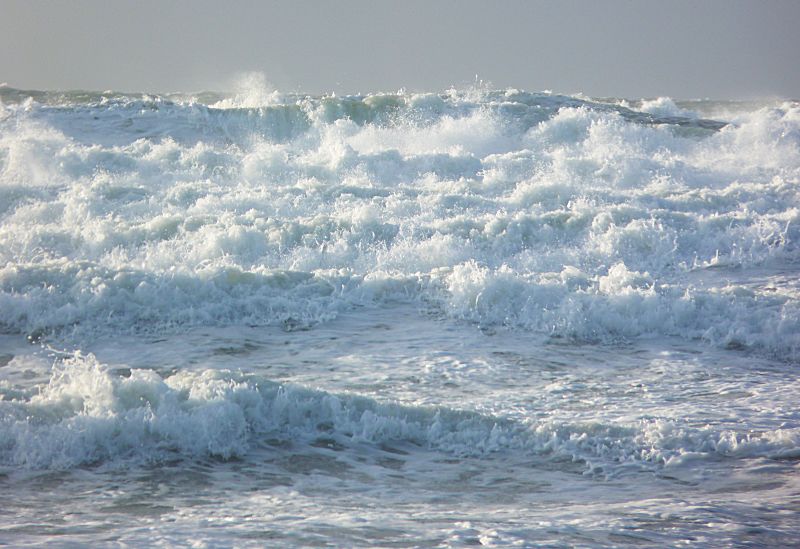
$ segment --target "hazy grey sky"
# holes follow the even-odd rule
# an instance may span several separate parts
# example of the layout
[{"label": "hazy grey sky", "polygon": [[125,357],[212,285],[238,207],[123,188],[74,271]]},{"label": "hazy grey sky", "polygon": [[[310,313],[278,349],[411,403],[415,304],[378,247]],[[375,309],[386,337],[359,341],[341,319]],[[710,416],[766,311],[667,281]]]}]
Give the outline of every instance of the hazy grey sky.
[{"label": "hazy grey sky", "polygon": [[471,83],[476,74],[496,86],[601,96],[746,97],[770,95],[800,98],[800,1],[771,0],[639,1],[427,1],[249,2],[142,0],[132,2],[101,0],[46,2],[27,0],[0,0],[0,81],[19,88],[154,91],[228,90],[239,72],[261,71],[272,85],[283,91],[324,92],[392,91],[401,88],[435,91]]}]

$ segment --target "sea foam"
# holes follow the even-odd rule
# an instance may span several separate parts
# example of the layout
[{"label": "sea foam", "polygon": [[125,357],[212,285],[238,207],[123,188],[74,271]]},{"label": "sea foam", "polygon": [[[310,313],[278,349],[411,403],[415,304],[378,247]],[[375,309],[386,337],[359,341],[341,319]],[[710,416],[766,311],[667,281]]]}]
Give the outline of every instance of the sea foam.
[{"label": "sea foam", "polygon": [[34,94],[3,87],[0,128],[0,324],[6,332],[37,334],[79,333],[85,335],[182,328],[196,325],[265,324],[312,325],[359,305],[384,306],[396,299],[419,303],[453,317],[585,340],[615,340],[658,334],[703,339],[714,345],[750,349],[792,361],[800,350],[800,314],[796,278],[800,213],[800,107],[792,102],[754,108],[725,121],[701,118],[702,105],[684,109],[668,98],[628,105],[513,90],[327,97],[254,92],[246,86],[240,94],[206,101],[171,96]]},{"label": "sea foam", "polygon": [[26,395],[16,394],[1,385],[0,464],[5,466],[62,469],[85,465],[120,465],[156,463],[177,459],[212,457],[226,459],[242,457],[255,448],[282,439],[310,449],[319,437],[341,444],[401,444],[479,460],[513,453],[519,458],[567,459],[584,463],[584,471],[615,475],[629,468],[652,470],[678,466],[690,459],[794,458],[800,455],[800,430],[792,428],[777,428],[758,433],[743,433],[717,426],[696,427],[675,419],[658,418],[611,422],[552,419],[522,421],[442,407],[415,407],[349,394],[335,394],[294,385],[276,383],[260,376],[216,370],[182,371],[163,377],[153,370],[133,369],[126,373],[115,372],[91,355],[77,353],[58,361],[48,382]]}]

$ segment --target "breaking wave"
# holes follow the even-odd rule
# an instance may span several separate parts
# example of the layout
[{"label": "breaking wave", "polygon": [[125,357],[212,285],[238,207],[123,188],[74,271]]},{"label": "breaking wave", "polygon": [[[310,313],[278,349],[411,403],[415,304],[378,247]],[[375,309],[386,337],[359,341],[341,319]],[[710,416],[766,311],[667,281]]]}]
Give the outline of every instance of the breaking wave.
[{"label": "breaking wave", "polygon": [[256,376],[215,370],[183,371],[164,377],[152,370],[132,370],[124,374],[110,370],[93,356],[77,353],[55,364],[50,382],[22,393],[0,386],[0,465],[60,469],[108,463],[156,463],[177,458],[216,457],[226,459],[245,456],[251,450],[275,438],[310,444],[322,436],[332,444],[406,444],[463,457],[484,458],[511,452],[523,456],[540,456],[583,462],[587,473],[615,474],[626,468],[649,469],[678,466],[686,460],[753,457],[792,458],[800,457],[800,430],[776,429],[756,434],[709,426],[696,427],[673,420],[657,419],[615,423],[545,420],[518,421],[452,409],[405,406],[353,395],[338,395],[297,386],[280,384]]},{"label": "breaking wave", "polygon": [[260,324],[313,325],[356,306],[389,306],[396,300],[416,302],[453,317],[585,340],[613,340],[656,334],[705,339],[715,346],[746,348],[793,361],[800,350],[800,305],[797,276],[800,205],[800,106],[791,102],[761,106],[697,102],[685,104],[665,98],[631,103],[505,90],[452,90],[439,94],[398,93],[340,97],[281,94],[250,80],[236,94],[156,95],[80,92],[30,92],[0,87],[0,330],[36,336],[178,329],[195,325]]}]

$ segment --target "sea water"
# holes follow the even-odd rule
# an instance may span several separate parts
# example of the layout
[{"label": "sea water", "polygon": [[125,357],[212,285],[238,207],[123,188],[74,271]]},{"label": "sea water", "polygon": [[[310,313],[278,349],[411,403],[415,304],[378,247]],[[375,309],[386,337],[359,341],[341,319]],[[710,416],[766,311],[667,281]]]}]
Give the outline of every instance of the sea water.
[{"label": "sea water", "polygon": [[475,88],[432,93],[397,92],[350,96],[285,94],[256,85],[233,94],[144,94],[24,91],[4,86],[0,96],[0,543],[29,546],[475,546],[786,546],[800,544],[800,102],[623,100]]}]

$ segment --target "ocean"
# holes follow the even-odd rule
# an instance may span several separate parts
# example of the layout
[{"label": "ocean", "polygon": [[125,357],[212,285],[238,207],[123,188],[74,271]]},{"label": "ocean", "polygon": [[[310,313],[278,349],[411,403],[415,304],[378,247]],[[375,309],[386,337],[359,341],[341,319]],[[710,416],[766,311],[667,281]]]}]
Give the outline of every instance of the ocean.
[{"label": "ocean", "polygon": [[257,83],[231,93],[162,94],[32,91],[0,86],[0,543],[14,546],[179,547],[774,547],[800,544],[800,102],[597,98],[475,87],[432,93],[407,92],[316,96],[271,90]]}]

